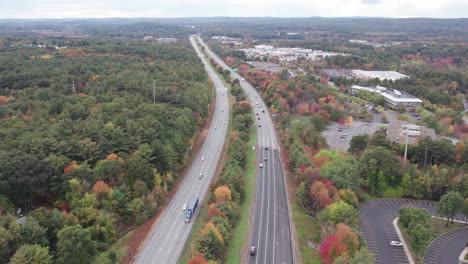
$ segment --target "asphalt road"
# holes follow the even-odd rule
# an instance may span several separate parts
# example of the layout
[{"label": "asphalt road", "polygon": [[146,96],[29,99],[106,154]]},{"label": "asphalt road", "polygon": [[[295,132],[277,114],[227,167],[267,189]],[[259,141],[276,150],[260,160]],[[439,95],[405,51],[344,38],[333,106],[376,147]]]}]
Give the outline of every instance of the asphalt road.
[{"label": "asphalt road", "polygon": [[450,231],[441,235],[432,241],[428,248],[424,257],[423,264],[453,263],[456,264],[458,263],[458,258],[461,252],[465,249],[468,238],[468,227],[464,227],[466,228],[461,228]]},{"label": "asphalt road", "polygon": [[[360,217],[359,215],[360,229],[364,239],[367,243],[370,251],[375,255],[377,264],[409,263],[403,247],[394,247],[389,244],[392,240],[400,241],[393,225],[393,221],[398,215],[398,210],[402,207],[409,207],[426,208],[433,216],[437,216],[437,203],[430,201],[422,201],[403,199],[381,199],[377,200],[373,200],[363,205],[360,209]],[[451,255],[452,251],[442,251],[438,254],[445,256]],[[466,217],[460,214],[454,219],[464,221]],[[455,262],[435,262],[438,263],[457,263]],[[457,258],[461,252],[457,252]]]},{"label": "asphalt road", "polygon": [[[135,262],[139,264],[145,264],[154,263],[167,264],[176,263],[182,251],[199,211],[201,205],[214,174],[221,155],[227,132],[229,113],[229,105],[226,87],[208,64],[202,57],[198,48],[191,39],[192,44],[203,62],[205,69],[213,83],[216,90],[216,106],[209,132],[201,149],[195,158],[172,200],[167,207],[139,254]],[[181,210],[184,204],[189,204],[193,197],[199,197],[199,206],[194,215],[190,223],[185,223],[185,211]],[[203,174],[203,178],[199,179],[200,172]],[[201,157],[205,157],[204,161]]]},{"label": "asphalt road", "polygon": [[[250,230],[250,243],[248,248],[254,245],[257,249],[257,254],[254,256],[248,256],[247,263],[258,264],[290,264],[294,262],[291,234],[290,217],[284,177],[278,147],[278,143],[274,125],[268,111],[268,109],[260,96],[254,88],[247,81],[239,81],[253,107],[254,114],[256,119],[258,143],[258,159],[257,164],[263,163],[263,168],[258,167],[257,173],[255,197],[255,202]],[[230,70],[232,78],[236,78],[242,80],[241,76],[234,72],[200,40],[206,51],[215,61],[225,69]],[[265,156],[268,160],[264,161]]]}]

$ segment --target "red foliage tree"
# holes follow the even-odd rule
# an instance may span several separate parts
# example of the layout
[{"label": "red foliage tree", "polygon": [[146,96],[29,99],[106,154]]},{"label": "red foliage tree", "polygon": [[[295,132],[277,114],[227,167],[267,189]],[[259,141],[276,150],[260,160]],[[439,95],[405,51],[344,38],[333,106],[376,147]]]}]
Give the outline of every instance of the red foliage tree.
[{"label": "red foliage tree", "polygon": [[204,257],[204,255],[202,254],[200,254],[196,256],[187,262],[189,263],[187,264],[207,264],[208,262]]},{"label": "red foliage tree", "polygon": [[339,119],[338,124],[342,126],[346,124],[346,120],[344,119]]},{"label": "red foliage tree", "polygon": [[334,235],[331,235],[325,239],[320,245],[319,250],[321,254],[323,263],[330,264],[339,256],[344,253],[348,253],[346,246],[343,242],[341,242],[339,238]]}]

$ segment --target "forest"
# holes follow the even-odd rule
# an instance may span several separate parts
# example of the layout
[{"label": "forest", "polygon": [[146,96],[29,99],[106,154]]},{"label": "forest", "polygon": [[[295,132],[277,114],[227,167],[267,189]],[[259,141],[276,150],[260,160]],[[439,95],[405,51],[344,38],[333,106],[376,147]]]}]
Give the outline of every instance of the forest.
[{"label": "forest", "polygon": [[[0,263],[24,263],[24,259],[39,258],[48,263],[91,263],[99,251],[104,250],[121,235],[121,231],[142,224],[167,202],[168,195],[184,168],[197,138],[199,127],[204,124],[213,96],[211,88],[200,61],[186,40],[174,45],[154,44],[126,39],[86,38],[17,39],[12,45],[0,47],[0,156],[0,256]],[[27,216],[25,223],[19,224],[12,215],[20,207]],[[47,45],[67,45],[64,49],[42,48],[31,43]],[[101,263],[114,263],[115,253],[97,262]]]}]

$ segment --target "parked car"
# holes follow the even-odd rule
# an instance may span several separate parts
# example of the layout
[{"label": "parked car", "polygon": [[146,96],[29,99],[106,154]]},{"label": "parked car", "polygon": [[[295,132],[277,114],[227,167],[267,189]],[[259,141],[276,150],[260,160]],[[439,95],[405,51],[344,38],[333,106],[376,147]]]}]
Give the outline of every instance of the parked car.
[{"label": "parked car", "polygon": [[392,246],[398,247],[402,247],[403,246],[401,242],[397,241],[391,241],[390,244]]}]

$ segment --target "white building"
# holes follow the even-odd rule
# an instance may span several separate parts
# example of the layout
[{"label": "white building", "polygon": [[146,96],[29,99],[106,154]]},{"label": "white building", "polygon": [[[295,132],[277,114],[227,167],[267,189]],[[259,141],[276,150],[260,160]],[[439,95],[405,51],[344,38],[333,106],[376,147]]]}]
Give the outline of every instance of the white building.
[{"label": "white building", "polygon": [[380,80],[385,80],[385,79],[394,81],[399,79],[408,78],[410,77],[408,76],[395,71],[371,71],[357,70],[353,70],[353,76],[359,79],[361,79],[365,80],[378,78]]},{"label": "white building", "polygon": [[380,86],[370,85],[352,85],[352,93],[356,93],[360,90],[362,90],[380,94],[384,97],[385,103],[387,107],[396,109],[404,107],[408,110],[413,110],[418,106],[422,105],[423,101],[416,97],[406,93],[397,90],[392,88],[388,88]]}]

